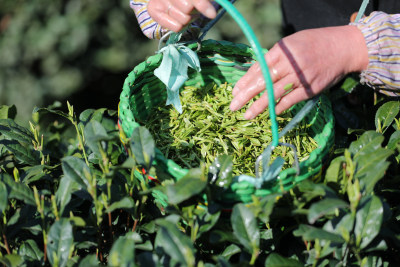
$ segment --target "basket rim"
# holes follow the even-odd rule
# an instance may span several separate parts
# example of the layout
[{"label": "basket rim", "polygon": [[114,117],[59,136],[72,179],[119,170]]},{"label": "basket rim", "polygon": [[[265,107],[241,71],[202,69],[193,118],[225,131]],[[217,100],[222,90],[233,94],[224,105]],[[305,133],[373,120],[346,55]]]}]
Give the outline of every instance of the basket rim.
[{"label": "basket rim", "polygon": [[[321,161],[324,160],[320,157],[326,157],[333,144],[334,134],[333,128],[334,126],[334,119],[331,107],[330,101],[323,93],[319,98],[319,105],[315,108],[322,112],[314,112],[314,118],[318,113],[322,118],[323,124],[321,130],[321,139],[325,137],[326,140],[317,140],[318,145],[317,149],[313,150],[310,154],[308,159],[300,163],[301,174],[292,179],[287,186],[292,186],[292,185],[310,177],[309,173],[315,174],[319,172],[322,166]],[[144,61],[138,65],[130,72],[125,80],[121,94],[118,109],[119,125],[121,140],[125,145],[129,140],[126,133],[131,133],[133,129],[140,126],[135,120],[134,115],[131,110],[130,98],[132,94],[132,87],[135,83],[135,79],[144,73],[148,72],[149,68],[154,68],[162,61],[162,54],[157,54],[149,57]],[[247,45],[234,43],[227,41],[206,40],[201,42],[201,48],[198,53],[200,57],[210,52],[217,53],[231,53],[232,50],[236,56],[242,56],[255,58],[252,49]],[[177,181],[186,174],[189,170],[181,167],[172,160],[165,158],[163,154],[156,147],[156,162],[163,161],[166,165],[169,172],[174,174],[173,176]],[[278,179],[279,183],[276,184],[273,191],[279,191],[276,186],[285,188],[286,184],[286,180],[293,176],[297,171],[293,168],[288,168],[280,172]],[[198,48],[199,44],[192,43],[187,46],[194,50]],[[265,195],[271,193],[268,189],[262,188],[259,190],[255,190],[261,192],[265,191]],[[242,196],[238,199],[243,200],[248,198],[248,196]],[[303,101],[295,106],[296,107],[302,106]],[[317,166],[311,166],[318,160]],[[233,192],[235,191],[235,184],[232,188]],[[311,163],[310,159],[315,159]]]}]

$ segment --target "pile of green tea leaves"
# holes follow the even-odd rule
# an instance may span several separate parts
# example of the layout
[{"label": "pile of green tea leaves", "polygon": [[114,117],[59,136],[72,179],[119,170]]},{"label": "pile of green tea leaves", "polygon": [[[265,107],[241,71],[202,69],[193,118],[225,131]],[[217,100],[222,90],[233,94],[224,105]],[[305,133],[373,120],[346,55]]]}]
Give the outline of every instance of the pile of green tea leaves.
[{"label": "pile of green tea leaves", "polygon": [[[232,112],[229,108],[232,97],[232,87],[226,83],[218,86],[214,82],[202,87],[186,86],[181,93],[181,102],[184,110],[181,115],[171,106],[163,106],[157,107],[151,117],[143,123],[153,135],[157,146],[166,157],[173,160],[182,167],[189,168],[198,167],[201,162],[205,162],[207,167],[220,155],[227,154],[233,156],[234,174],[255,174],[255,162],[257,158],[272,141],[271,125],[268,110],[251,120],[246,120],[242,117],[247,108],[243,108],[239,111]],[[307,133],[307,128],[306,124],[302,124],[288,133],[281,141],[295,145],[300,161],[307,159],[311,151],[317,147],[316,143]],[[292,166],[294,159],[294,151],[286,146],[279,146],[274,150],[272,159],[279,155],[285,159],[285,168]],[[293,116],[289,110],[277,118],[280,130],[288,123]]]}]

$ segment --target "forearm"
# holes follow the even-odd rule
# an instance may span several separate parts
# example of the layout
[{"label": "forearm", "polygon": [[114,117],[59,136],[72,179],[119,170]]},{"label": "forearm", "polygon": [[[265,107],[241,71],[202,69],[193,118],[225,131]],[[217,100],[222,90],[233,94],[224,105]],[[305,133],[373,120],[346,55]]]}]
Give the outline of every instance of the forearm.
[{"label": "forearm", "polygon": [[391,15],[381,12],[373,12],[371,15],[362,19],[356,23],[351,23],[360,29],[364,37],[367,46],[369,62],[367,69],[361,72],[361,82],[368,85],[378,91],[393,96],[400,95],[400,14]]}]

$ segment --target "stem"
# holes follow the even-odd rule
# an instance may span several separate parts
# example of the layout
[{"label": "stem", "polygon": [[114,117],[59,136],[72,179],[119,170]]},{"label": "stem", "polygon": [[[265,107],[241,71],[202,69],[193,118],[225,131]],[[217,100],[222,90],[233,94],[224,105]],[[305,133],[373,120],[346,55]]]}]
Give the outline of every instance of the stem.
[{"label": "stem", "polygon": [[44,242],[44,262],[48,261],[47,260],[47,242],[48,241]]},{"label": "stem", "polygon": [[38,207],[40,215],[41,215],[42,225],[42,231],[44,246],[44,262],[46,262],[47,258],[47,235],[46,230],[45,217],[43,208],[44,206],[44,195],[41,195],[41,205]]},{"label": "stem", "polygon": [[191,239],[193,243],[196,241],[197,234],[198,232],[199,226],[200,225],[196,224],[192,226],[191,229]]},{"label": "stem", "polygon": [[[93,199],[93,203],[95,208],[96,222],[98,228],[97,235],[98,249],[96,253],[97,257],[100,261],[101,262],[103,262],[102,245],[101,233],[102,229],[101,222],[102,224],[102,210],[103,206],[101,204],[98,200],[97,195],[96,185],[91,183],[88,191],[90,195],[91,195]],[[95,179],[93,179],[93,183],[95,183]]]},{"label": "stem", "polygon": [[345,253],[342,259],[343,265],[343,266],[347,266],[347,260],[349,249],[349,244],[346,245]]},{"label": "stem", "polygon": [[127,224],[126,222],[127,228],[129,228],[130,222],[130,214],[128,214],[127,219]]},{"label": "stem", "polygon": [[352,251],[360,264],[361,264],[362,259],[361,258],[357,250],[355,249],[353,248],[355,247],[351,247]]},{"label": "stem", "polygon": [[313,267],[317,266],[318,261],[320,257],[320,250],[321,248],[319,243],[319,239],[316,239],[315,242],[314,246],[315,250],[315,256],[313,264]]},{"label": "stem", "polygon": [[314,259],[314,261],[312,267],[316,267],[318,262],[318,259]]},{"label": "stem", "polygon": [[101,155],[102,159],[102,163],[104,167],[104,172],[105,174],[109,173],[109,161],[107,157],[107,155],[105,151],[103,149],[100,142],[98,142],[99,151]]},{"label": "stem", "polygon": [[138,221],[136,218],[134,221],[134,224],[132,228],[132,232],[134,232],[136,229]]},{"label": "stem", "polygon": [[110,234],[110,241],[113,242],[113,238],[114,234],[112,226],[112,221],[111,212],[109,212],[108,215],[109,228]]},{"label": "stem", "polygon": [[96,258],[101,262],[103,262],[103,258],[102,253],[100,250],[100,249],[99,247],[96,251]]},{"label": "stem", "polygon": [[79,143],[81,147],[85,161],[88,166],[89,166],[89,164],[88,160],[84,146],[83,140],[81,135],[81,131],[79,130],[77,122],[74,119],[72,122],[75,127],[77,134]]},{"label": "stem", "polygon": [[98,247],[96,253],[96,255],[97,257],[100,262],[103,262],[103,253],[102,255],[103,248],[102,244],[103,244],[102,240],[101,235],[102,228],[101,225],[98,225],[97,237]]},{"label": "stem", "polygon": [[258,248],[253,251],[252,256],[250,261],[250,265],[254,265],[257,258],[259,254],[259,250]]},{"label": "stem", "polygon": [[3,236],[5,248],[7,252],[7,254],[11,254],[11,253],[7,240],[7,238],[4,232],[3,231]]}]

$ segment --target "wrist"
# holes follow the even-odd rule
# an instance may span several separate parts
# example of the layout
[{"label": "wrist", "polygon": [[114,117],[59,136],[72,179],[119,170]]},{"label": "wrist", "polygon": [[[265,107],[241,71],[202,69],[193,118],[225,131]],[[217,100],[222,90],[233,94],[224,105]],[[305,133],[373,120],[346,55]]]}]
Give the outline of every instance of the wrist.
[{"label": "wrist", "polygon": [[343,26],[350,41],[348,43],[349,47],[348,48],[348,52],[350,53],[349,70],[348,68],[349,73],[352,72],[360,72],[367,69],[369,62],[369,58],[367,45],[363,34],[360,29],[356,26],[352,25]]},{"label": "wrist", "polygon": [[321,37],[326,39],[324,43],[327,52],[325,60],[329,62],[335,62],[335,65],[330,67],[336,69],[336,73],[340,76],[344,76],[350,73],[363,71],[368,67],[369,59],[368,50],[363,33],[355,26],[351,25],[347,25],[343,26],[339,26],[323,28],[319,28]]}]

